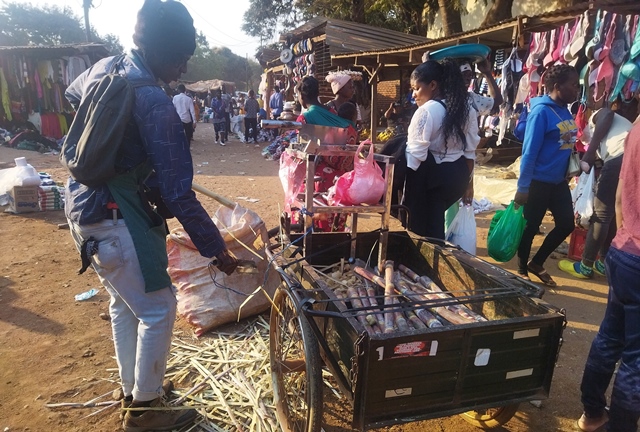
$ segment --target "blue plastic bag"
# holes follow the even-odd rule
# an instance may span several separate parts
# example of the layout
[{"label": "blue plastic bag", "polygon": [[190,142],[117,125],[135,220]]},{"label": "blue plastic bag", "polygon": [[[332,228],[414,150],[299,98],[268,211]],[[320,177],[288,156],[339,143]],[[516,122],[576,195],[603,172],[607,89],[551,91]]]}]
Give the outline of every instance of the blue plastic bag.
[{"label": "blue plastic bag", "polygon": [[512,259],[518,249],[525,226],[526,222],[523,215],[523,205],[517,208],[513,200],[505,210],[496,212],[491,222],[487,239],[487,243],[488,255],[499,262],[506,262]]}]

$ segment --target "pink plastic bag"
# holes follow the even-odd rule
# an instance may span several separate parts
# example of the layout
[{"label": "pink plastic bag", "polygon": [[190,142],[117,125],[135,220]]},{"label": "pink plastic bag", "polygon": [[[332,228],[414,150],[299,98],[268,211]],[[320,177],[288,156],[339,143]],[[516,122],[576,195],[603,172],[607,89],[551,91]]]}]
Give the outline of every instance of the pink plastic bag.
[{"label": "pink plastic bag", "polygon": [[[385,191],[386,183],[382,175],[382,171],[374,160],[374,146],[369,140],[361,143],[356,152],[354,160],[354,169],[342,175],[337,181],[334,187],[330,191],[329,195],[334,204],[349,205],[357,205],[366,204],[373,205],[378,204]],[[369,152],[366,158],[362,159],[359,156],[366,143],[370,144]]]},{"label": "pink plastic bag", "polygon": [[279,176],[282,184],[285,196],[285,211],[290,212],[290,206],[294,201],[304,181],[306,170],[305,171],[306,165],[285,151],[281,154],[280,161]]}]

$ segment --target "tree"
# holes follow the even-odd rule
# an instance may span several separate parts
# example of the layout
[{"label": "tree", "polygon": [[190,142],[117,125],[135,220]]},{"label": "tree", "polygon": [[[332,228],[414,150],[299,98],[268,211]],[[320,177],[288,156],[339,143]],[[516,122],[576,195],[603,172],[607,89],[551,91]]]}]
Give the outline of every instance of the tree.
[{"label": "tree", "polygon": [[[512,9],[514,0],[493,0],[492,4],[485,16],[485,17],[480,26],[481,27],[489,26],[503,21],[512,17]],[[485,0],[485,6],[487,6],[487,0]]]},{"label": "tree", "polygon": [[[52,45],[82,43],[86,41],[86,35],[81,21],[69,7],[60,8],[55,6],[36,7],[29,4],[16,3],[5,3],[0,9],[0,46]],[[103,37],[96,37],[98,43],[103,43],[111,53],[119,53],[124,50],[118,38],[112,34],[108,34]],[[92,29],[93,35],[98,34]]]},{"label": "tree", "polygon": [[271,40],[276,34],[276,29],[279,27],[286,30],[295,28],[300,19],[306,19],[298,8],[296,0],[250,0],[249,9],[244,13],[242,29],[245,33],[251,36],[258,37],[266,41]]},{"label": "tree", "polygon": [[250,6],[244,15],[243,31],[249,35],[271,41],[277,28],[285,32],[294,28],[306,20],[316,16],[347,20],[417,35],[425,36],[428,25],[432,25],[437,13],[443,18],[443,26],[447,35],[462,31],[461,15],[466,12],[461,0],[250,0]]},{"label": "tree", "polygon": [[244,89],[250,81],[254,83],[259,82],[259,78],[262,71],[260,67],[255,61],[251,61],[235,54],[229,49],[225,47],[217,47],[211,48],[208,41],[203,33],[200,30],[196,35],[196,49],[188,64],[188,72],[181,77],[185,81],[197,81],[214,79],[218,79],[235,82],[238,89]]}]

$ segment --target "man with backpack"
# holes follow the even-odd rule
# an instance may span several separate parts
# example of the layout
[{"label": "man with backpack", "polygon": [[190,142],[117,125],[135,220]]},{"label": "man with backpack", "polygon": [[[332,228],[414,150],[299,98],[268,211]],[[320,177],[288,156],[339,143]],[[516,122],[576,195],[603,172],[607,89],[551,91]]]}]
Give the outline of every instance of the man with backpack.
[{"label": "man with backpack", "polygon": [[[110,312],[116,356],[122,387],[122,408],[139,408],[126,411],[123,422],[124,431],[140,431],[177,429],[193,421],[196,415],[195,410],[161,410],[163,393],[171,388],[171,383],[163,381],[176,313],[176,300],[167,271],[166,234],[164,220],[149,205],[144,192],[144,182],[154,170],[162,200],[183,226],[202,255],[211,258],[220,270],[228,274],[235,270],[238,261],[227,250],[219,231],[192,191],[193,165],[182,122],[173,105],[157,82],[170,83],[187,71],[187,63],[196,48],[193,21],[184,5],[176,1],[146,0],[138,14],[133,40],[137,48],[124,56],[106,58],[96,63],[69,86],[65,95],[75,107],[79,107],[75,123],[99,130],[96,138],[110,132],[108,123],[101,122],[98,108],[88,105],[92,99],[108,98],[109,87],[102,93],[101,87],[117,74],[125,76],[134,100],[127,107],[130,111],[129,119],[112,127],[122,125],[121,138],[111,143],[116,150],[114,175],[100,183],[82,184],[75,175],[67,182],[65,210],[72,236],[83,260],[83,271],[91,264],[111,297]],[[76,161],[92,161],[92,141],[84,142],[79,138]],[[69,161],[63,148],[62,162]]]}]

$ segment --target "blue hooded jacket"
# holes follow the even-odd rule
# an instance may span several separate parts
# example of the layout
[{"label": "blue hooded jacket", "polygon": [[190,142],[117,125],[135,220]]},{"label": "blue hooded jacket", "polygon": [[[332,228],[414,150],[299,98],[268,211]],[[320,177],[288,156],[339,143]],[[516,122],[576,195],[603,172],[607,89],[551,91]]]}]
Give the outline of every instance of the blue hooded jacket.
[{"label": "blue hooded jacket", "polygon": [[546,183],[557,184],[565,180],[570,154],[575,145],[578,129],[573,117],[566,107],[558,104],[547,95],[531,99],[531,106],[526,125],[520,169],[520,175],[517,185],[518,192],[528,193],[531,181],[534,180]]}]

